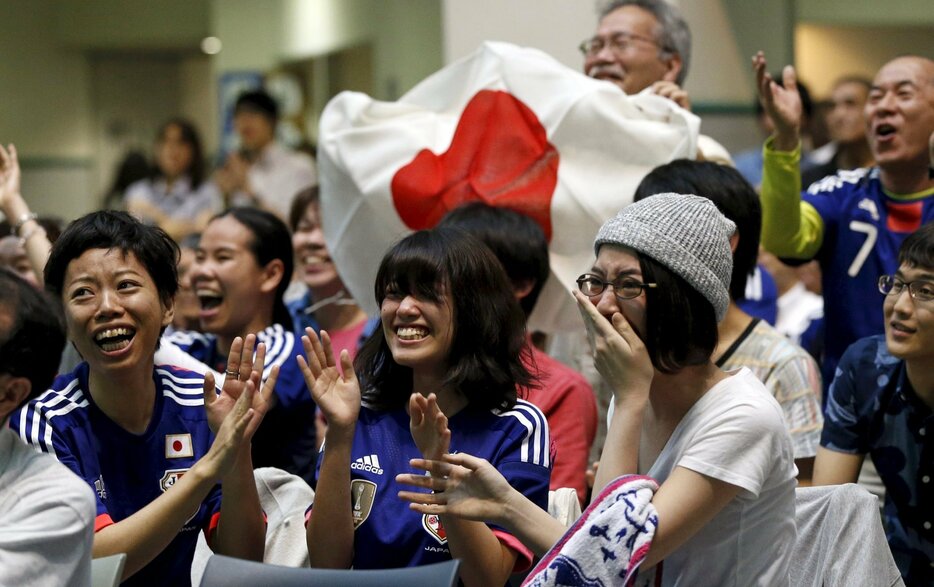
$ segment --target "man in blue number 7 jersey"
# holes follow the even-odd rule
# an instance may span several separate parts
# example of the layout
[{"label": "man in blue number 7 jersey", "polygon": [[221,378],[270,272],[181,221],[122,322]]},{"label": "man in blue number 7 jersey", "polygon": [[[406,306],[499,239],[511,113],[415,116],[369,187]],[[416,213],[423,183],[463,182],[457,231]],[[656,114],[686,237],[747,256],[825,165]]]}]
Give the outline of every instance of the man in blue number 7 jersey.
[{"label": "man in blue number 7 jersey", "polygon": [[894,274],[897,269],[897,254],[903,239],[934,217],[934,182],[929,174],[928,141],[934,130],[934,60],[918,56],[901,56],[884,64],[875,76],[866,105],[867,137],[877,167],[840,172],[812,184],[802,196],[799,170],[801,111],[793,67],[786,67],[780,84],[767,74],[764,56],[760,53],[753,58],[760,99],[776,126],[775,134],[765,142],[762,191],[763,223],[761,244],[779,257],[801,259],[818,258],[823,272],[823,292],[825,297],[826,347],[823,370],[825,384],[833,380],[836,365],[844,350],[859,338],[883,333],[881,302],[876,285],[879,274]]}]

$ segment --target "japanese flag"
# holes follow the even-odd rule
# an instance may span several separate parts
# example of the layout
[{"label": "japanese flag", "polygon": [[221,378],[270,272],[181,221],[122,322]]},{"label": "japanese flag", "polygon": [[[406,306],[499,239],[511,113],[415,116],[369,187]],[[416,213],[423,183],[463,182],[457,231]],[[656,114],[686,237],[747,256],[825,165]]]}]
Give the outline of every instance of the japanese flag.
[{"label": "japanese flag", "polygon": [[392,244],[413,230],[433,227],[445,212],[465,202],[477,200],[523,212],[537,221],[549,239],[551,274],[530,320],[529,328],[551,332],[580,327],[580,318],[569,293],[577,276],[589,269],[593,261],[593,240],[601,224],[631,202],[637,183],[654,167],[677,158],[696,156],[699,119],[666,99],[646,92],[629,97],[611,83],[590,79],[539,51],[488,41],[473,54],[438,71],[395,102],[380,102],[360,93],[344,92],[332,99],[321,116],[319,140],[322,222],[329,249],[351,294],[369,314],[377,311],[372,289],[381,257]]},{"label": "japanese flag", "polygon": [[187,433],[185,434],[167,434],[165,438],[165,454],[166,458],[181,458],[193,456],[193,451],[191,435]]}]

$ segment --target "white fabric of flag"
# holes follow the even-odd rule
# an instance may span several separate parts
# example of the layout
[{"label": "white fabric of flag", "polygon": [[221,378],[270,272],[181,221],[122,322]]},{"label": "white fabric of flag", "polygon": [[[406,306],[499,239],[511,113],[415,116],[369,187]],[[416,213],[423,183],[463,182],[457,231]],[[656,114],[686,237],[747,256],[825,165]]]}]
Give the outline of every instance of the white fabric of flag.
[{"label": "white fabric of flag", "polygon": [[320,124],[318,159],[320,172],[322,223],[330,252],[351,295],[371,315],[377,311],[372,289],[380,260],[390,246],[415,229],[432,227],[446,211],[466,201],[480,200],[528,214],[541,225],[549,237],[551,273],[529,323],[530,329],[554,332],[580,327],[580,318],[569,293],[578,275],[590,269],[593,261],[593,239],[600,226],[631,201],[637,184],[650,169],[674,159],[696,157],[700,119],[668,100],[647,92],[628,97],[611,83],[589,78],[563,65],[541,51],[488,41],[470,56],[449,65],[423,81],[396,102],[380,102],[362,93],[342,92],[324,110]]}]

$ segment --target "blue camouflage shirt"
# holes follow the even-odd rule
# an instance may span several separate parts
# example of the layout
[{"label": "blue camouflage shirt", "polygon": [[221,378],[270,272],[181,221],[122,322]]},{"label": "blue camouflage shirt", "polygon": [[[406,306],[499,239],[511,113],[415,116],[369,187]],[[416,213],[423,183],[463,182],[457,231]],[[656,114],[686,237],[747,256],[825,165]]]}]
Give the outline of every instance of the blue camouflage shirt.
[{"label": "blue camouflage shirt", "polygon": [[904,362],[888,353],[884,336],[878,335],[861,339],[849,347],[839,363],[829,394],[821,443],[827,449],[850,454],[869,454],[886,488],[883,516],[888,541],[897,564],[907,585],[934,585],[934,451],[934,416],[931,409],[917,396],[908,379]]}]

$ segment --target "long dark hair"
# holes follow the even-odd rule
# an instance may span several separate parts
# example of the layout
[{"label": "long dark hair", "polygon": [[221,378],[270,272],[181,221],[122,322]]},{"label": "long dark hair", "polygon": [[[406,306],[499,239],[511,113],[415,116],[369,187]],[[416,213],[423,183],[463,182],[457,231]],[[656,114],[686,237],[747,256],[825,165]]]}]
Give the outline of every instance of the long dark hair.
[{"label": "long dark hair", "polygon": [[[157,141],[162,142],[168,129],[173,126],[178,127],[183,142],[190,146],[192,153],[192,158],[188,168],[185,172],[189,177],[192,189],[196,189],[203,183],[205,175],[205,162],[201,143],[199,135],[193,124],[183,118],[172,118],[164,123],[159,129],[157,136]],[[161,171],[156,164],[153,170],[153,177],[162,177]]]},{"label": "long dark hair", "polygon": [[[526,342],[524,314],[515,298],[512,287],[499,262],[486,246],[462,230],[450,226],[416,232],[400,241],[384,256],[377,274],[374,290],[377,303],[381,306],[388,292],[404,296],[409,295],[428,301],[452,304],[453,339],[448,358],[448,369],[443,386],[461,393],[472,407],[484,409],[509,409],[516,403],[517,387],[528,388],[535,381],[521,360],[529,351]],[[364,400],[375,409],[393,409],[404,405],[412,391],[412,369],[395,363],[381,328],[377,329],[366,341],[355,359],[355,368],[364,383]]]},{"label": "long dark hair", "polygon": [[294,261],[290,233],[283,221],[270,212],[249,207],[233,207],[212,217],[211,222],[229,215],[249,230],[253,235],[248,247],[260,267],[264,266],[273,260],[278,259],[283,263],[283,273],[282,278],[276,289],[272,320],[274,324],[281,324],[286,331],[293,330],[293,322],[284,302],[283,297],[293,275]]}]

